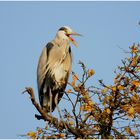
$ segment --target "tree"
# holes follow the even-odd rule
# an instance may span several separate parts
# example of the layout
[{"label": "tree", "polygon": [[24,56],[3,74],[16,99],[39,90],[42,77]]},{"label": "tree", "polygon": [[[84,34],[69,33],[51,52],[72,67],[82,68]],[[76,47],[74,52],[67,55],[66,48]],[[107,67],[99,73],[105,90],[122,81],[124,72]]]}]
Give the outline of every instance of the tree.
[{"label": "tree", "polygon": [[33,104],[41,115],[34,115],[38,120],[41,119],[48,122],[43,128],[37,128],[35,132],[30,131],[26,135],[31,138],[85,138],[83,139],[90,138],[114,138],[118,139],[131,138],[139,138],[140,128],[139,120],[140,114],[140,56],[140,52],[139,45],[133,44],[130,48],[129,56],[122,61],[122,66],[118,66],[117,70],[115,70],[115,77],[113,80],[112,85],[106,85],[103,80],[99,80],[99,87],[87,86],[87,81],[93,76],[95,72],[91,68],[91,70],[87,69],[84,63],[80,61],[79,63],[82,69],[83,73],[81,77],[76,73],[72,72],[72,81],[69,83],[70,87],[65,93],[65,98],[62,98],[71,104],[72,108],[71,110],[64,109],[61,114],[59,111],[60,119],[45,113],[38,104],[35,99],[34,93],[32,88],[26,88],[26,92],[31,96],[31,100]]}]

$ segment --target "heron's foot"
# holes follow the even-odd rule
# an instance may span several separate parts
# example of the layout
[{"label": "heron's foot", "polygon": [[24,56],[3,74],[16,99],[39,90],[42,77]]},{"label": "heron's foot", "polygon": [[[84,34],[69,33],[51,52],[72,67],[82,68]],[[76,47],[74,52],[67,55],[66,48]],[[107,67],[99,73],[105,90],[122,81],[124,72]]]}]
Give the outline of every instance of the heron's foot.
[{"label": "heron's foot", "polygon": [[35,118],[37,118],[39,120],[44,119],[43,116],[36,114],[35,113]]}]

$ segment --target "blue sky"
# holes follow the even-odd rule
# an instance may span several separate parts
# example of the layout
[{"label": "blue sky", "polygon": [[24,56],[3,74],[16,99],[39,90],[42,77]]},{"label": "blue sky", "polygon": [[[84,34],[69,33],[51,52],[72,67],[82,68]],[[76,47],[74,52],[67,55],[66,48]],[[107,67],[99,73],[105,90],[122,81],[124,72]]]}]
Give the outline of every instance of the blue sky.
[{"label": "blue sky", "polygon": [[[128,51],[128,47],[134,43],[139,43],[140,31],[140,26],[137,24],[140,20],[140,15],[139,10],[140,6],[140,2],[0,2],[0,64],[1,68],[0,73],[0,83],[1,87],[0,98],[0,109],[1,113],[0,120],[0,138],[21,138],[17,136],[26,133],[30,130],[34,130],[38,126],[44,126],[43,121],[38,121],[34,118],[34,114],[37,112],[31,103],[27,95],[20,95],[26,86],[31,86],[34,88],[37,98],[36,70],[39,56],[44,45],[49,41],[53,39],[57,30],[64,25],[68,25],[77,32],[83,34],[83,37],[75,37],[79,45],[79,48],[72,46],[73,58],[73,71],[79,73],[80,68],[77,64],[79,60],[84,61],[88,68],[93,68],[96,72],[90,84],[98,85],[98,80],[103,79],[108,85],[112,82],[114,75],[113,71],[121,64],[121,59],[127,56],[120,47]],[[59,106],[64,106],[62,101]]]}]

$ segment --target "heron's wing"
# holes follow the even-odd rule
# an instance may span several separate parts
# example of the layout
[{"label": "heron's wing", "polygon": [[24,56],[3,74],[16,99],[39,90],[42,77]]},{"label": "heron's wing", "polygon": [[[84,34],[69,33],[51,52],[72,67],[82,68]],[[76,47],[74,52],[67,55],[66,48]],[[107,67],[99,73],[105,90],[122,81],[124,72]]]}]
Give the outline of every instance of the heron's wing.
[{"label": "heron's wing", "polygon": [[39,98],[41,102],[41,97],[42,97],[44,96],[40,94],[43,94],[40,92],[42,87],[42,85],[45,85],[42,83],[46,80],[45,79],[47,71],[47,67],[48,63],[47,65],[49,53],[51,49],[53,46],[53,44],[52,43],[48,43],[43,49],[40,56],[37,69],[37,80],[38,88]]}]

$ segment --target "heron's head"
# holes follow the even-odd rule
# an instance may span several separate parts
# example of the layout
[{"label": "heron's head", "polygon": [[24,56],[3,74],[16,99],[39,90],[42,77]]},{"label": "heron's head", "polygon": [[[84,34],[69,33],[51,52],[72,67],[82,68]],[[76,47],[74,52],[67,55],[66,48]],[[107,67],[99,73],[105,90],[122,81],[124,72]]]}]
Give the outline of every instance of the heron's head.
[{"label": "heron's head", "polygon": [[74,46],[78,47],[78,46],[76,42],[72,37],[72,35],[77,36],[81,36],[81,34],[79,34],[73,31],[71,28],[67,26],[62,26],[64,27],[61,27],[58,31],[62,36],[66,38],[71,42],[72,42]]}]

